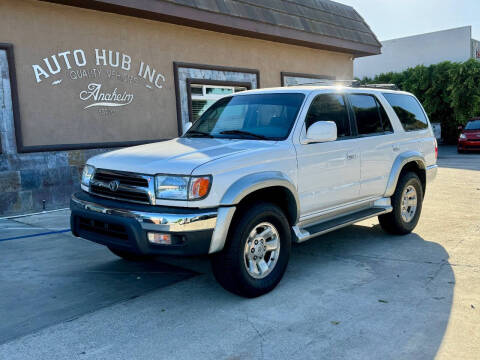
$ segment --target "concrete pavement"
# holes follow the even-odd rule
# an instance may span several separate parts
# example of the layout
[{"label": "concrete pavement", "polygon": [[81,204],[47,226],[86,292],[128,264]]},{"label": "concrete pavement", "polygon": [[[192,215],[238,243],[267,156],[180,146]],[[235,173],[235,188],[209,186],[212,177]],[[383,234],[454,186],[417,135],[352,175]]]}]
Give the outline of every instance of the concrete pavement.
[{"label": "concrete pavement", "polygon": [[[480,352],[480,184],[480,155],[456,153],[454,148],[440,148],[438,179],[428,188],[420,222],[414,233],[403,237],[390,236],[382,232],[374,218],[293,247],[288,271],[277,289],[261,298],[247,300],[226,292],[213,280],[207,258],[191,259],[160,258],[149,264],[132,264],[117,260],[102,247],[61,233],[0,242],[0,320],[0,346],[0,358],[11,359],[144,359],[260,359],[265,358],[288,359],[354,358],[359,359],[478,359]],[[43,215],[0,222],[0,239],[16,233],[7,227],[36,227],[50,231],[68,227],[67,214],[59,212],[48,219]],[[137,275],[149,279],[139,286]],[[25,234],[30,235],[40,229],[26,229]],[[33,323],[44,325],[30,328],[26,324]]]}]

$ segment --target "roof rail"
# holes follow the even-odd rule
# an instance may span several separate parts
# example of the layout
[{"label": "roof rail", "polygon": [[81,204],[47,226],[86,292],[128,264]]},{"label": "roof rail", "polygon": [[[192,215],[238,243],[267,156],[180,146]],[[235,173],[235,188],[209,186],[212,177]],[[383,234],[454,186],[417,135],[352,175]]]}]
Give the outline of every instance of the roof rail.
[{"label": "roof rail", "polygon": [[393,90],[399,90],[399,87],[395,84],[360,84],[358,86],[354,86],[354,87],[365,88],[382,89]]},{"label": "roof rail", "polygon": [[363,84],[358,80],[336,80],[326,79],[324,80],[319,80],[314,82],[308,83],[304,83],[292,85],[286,85],[286,87],[303,86],[337,86],[339,85],[348,87],[359,88],[385,89],[390,90],[400,90],[396,84]]},{"label": "roof rail", "polygon": [[360,82],[357,80],[347,80],[327,79],[322,79],[313,82],[294,84],[296,85],[285,85],[285,87],[304,86],[332,86],[336,85],[349,86],[355,86],[353,85]]}]

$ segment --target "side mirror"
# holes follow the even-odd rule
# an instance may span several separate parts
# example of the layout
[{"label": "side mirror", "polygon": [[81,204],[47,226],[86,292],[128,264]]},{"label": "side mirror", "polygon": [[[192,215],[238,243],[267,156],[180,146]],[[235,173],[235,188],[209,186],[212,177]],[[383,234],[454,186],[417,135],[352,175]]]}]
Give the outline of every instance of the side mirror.
[{"label": "side mirror", "polygon": [[308,128],[306,136],[306,143],[326,142],[335,141],[337,138],[337,127],[335,122],[331,121],[319,121],[314,123]]},{"label": "side mirror", "polygon": [[188,122],[184,125],[183,134],[185,134],[192,126],[193,125],[192,122],[188,121],[190,122]]}]

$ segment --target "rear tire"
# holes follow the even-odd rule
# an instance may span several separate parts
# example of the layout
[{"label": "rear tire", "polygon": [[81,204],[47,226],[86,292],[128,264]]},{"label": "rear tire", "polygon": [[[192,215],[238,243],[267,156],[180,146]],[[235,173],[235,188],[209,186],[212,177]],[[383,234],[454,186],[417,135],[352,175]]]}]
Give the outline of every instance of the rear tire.
[{"label": "rear tire", "polygon": [[401,177],[398,182],[395,192],[391,199],[393,210],[392,212],[379,216],[379,221],[382,228],[385,231],[392,234],[402,235],[407,234],[413,231],[417,224],[421,213],[423,198],[423,190],[420,179],[416,173],[412,172],[406,172]]},{"label": "rear tire", "polygon": [[108,248],[112,253],[121,258],[128,261],[139,262],[152,260],[150,259],[154,258],[150,255],[147,255],[139,254],[131,252],[120,250],[112,247],[108,247]]},{"label": "rear tire", "polygon": [[257,297],[269,292],[279,283],[285,272],[290,257],[291,239],[291,233],[288,221],[281,209],[271,203],[258,203],[248,207],[239,209],[229,232],[229,238],[222,251],[212,256],[211,261],[213,273],[218,282],[227,290],[238,295],[250,298]]}]

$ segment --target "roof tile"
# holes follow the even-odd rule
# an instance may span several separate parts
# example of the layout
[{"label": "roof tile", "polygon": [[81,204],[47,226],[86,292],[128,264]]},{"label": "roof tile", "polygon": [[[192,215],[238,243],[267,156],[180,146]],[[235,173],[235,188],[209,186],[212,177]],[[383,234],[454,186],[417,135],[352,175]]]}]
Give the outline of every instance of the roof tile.
[{"label": "roof tile", "polygon": [[260,1],[254,0],[162,0],[169,2],[192,7],[224,15],[228,15],[273,25],[349,41],[357,42],[361,44],[381,47],[381,45],[369,27],[362,18],[352,7],[327,0],[264,0]]}]

